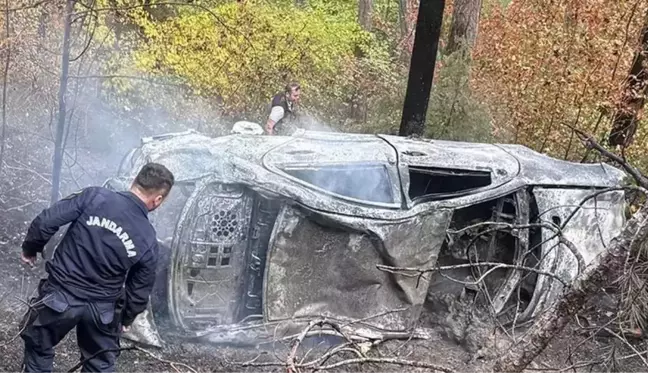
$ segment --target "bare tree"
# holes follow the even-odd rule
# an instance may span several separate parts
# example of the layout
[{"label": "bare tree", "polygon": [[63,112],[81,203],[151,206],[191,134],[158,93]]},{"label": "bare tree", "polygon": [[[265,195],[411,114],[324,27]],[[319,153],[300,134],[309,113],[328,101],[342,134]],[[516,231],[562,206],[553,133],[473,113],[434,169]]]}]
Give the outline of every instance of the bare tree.
[{"label": "bare tree", "polygon": [[453,6],[453,11],[451,28],[447,47],[444,54],[450,54],[460,49],[462,45],[471,50],[477,37],[480,15],[482,4],[482,0],[455,0]]},{"label": "bare tree", "polygon": [[3,74],[3,84],[2,107],[2,126],[0,138],[0,175],[2,170],[6,147],[6,126],[7,96],[8,76],[11,54],[10,25],[9,0],[5,0],[5,62]]},{"label": "bare tree", "polygon": [[370,31],[372,27],[373,0],[359,0],[358,17],[358,21],[362,28],[367,31]]},{"label": "bare tree", "polygon": [[63,140],[63,136],[65,127],[66,115],[66,97],[69,74],[70,52],[70,40],[71,26],[74,4],[74,0],[67,0],[66,2],[64,28],[62,58],[62,62],[58,100],[59,104],[58,111],[58,120],[56,130],[54,160],[52,175],[52,181],[51,202],[52,204],[59,199],[59,194],[62,164],[64,155]]},{"label": "bare tree", "polygon": [[648,91],[648,10],[645,16],[640,38],[641,43],[635,54],[633,63],[628,76],[625,82],[623,91],[620,99],[617,105],[615,114],[613,118],[612,128],[608,140],[610,144],[614,146],[619,145],[625,148],[631,143],[637,128],[638,115],[644,105],[646,95]]},{"label": "bare tree", "polygon": [[409,28],[407,20],[408,12],[407,0],[398,0],[399,8],[399,22],[401,37],[406,37],[408,33]]}]

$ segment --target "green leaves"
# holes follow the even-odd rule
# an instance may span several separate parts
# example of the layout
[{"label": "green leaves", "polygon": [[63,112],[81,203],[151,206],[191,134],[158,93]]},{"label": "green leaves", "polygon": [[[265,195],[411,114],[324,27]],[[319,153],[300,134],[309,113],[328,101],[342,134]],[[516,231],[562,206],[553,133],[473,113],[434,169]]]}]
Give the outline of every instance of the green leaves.
[{"label": "green leaves", "polygon": [[[358,86],[358,76],[353,76],[352,72],[362,68],[361,76],[371,79],[371,87],[363,87],[372,91],[388,91],[395,83],[393,73],[403,69],[395,69],[390,58],[389,44],[378,40],[372,35],[361,30],[357,22],[356,7],[349,1],[311,1],[306,8],[295,7],[292,2],[271,3],[258,1],[249,1],[242,3],[226,2],[212,5],[208,10],[194,7],[183,7],[174,18],[156,22],[136,11],[132,17],[148,40],[134,53],[135,65],[148,74],[173,75],[184,78],[193,89],[222,100],[225,114],[260,118],[265,115],[270,97],[283,87],[288,80],[299,80],[302,84],[305,103],[319,112],[330,112]],[[358,48],[366,57],[359,59],[354,57]]]}]

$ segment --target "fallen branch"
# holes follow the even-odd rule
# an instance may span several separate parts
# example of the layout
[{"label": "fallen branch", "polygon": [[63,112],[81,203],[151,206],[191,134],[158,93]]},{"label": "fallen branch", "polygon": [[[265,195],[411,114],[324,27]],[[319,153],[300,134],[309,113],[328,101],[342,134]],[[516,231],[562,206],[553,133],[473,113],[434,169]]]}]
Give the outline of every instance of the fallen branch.
[{"label": "fallen branch", "polygon": [[295,372],[298,370],[295,366],[295,361],[296,355],[298,348],[301,344],[310,330],[316,326],[322,327],[326,320],[312,320],[308,325],[299,335],[293,342],[293,346],[287,360],[286,364],[288,368],[288,372]]},{"label": "fallen branch", "polygon": [[[329,370],[348,365],[369,363],[398,365],[432,369],[444,372],[451,372],[451,369],[440,365],[425,362],[405,360],[397,358],[367,356],[366,354],[371,348],[385,341],[381,339],[358,341],[344,333],[339,325],[335,322],[324,319],[311,320],[300,333],[288,338],[292,341],[289,356],[284,360],[276,356],[277,361],[258,362],[261,354],[250,360],[243,362],[233,362],[228,364],[245,367],[285,367],[288,373],[296,373],[305,370]],[[310,354],[313,349],[308,351],[301,361],[297,362],[297,356],[299,347],[308,336],[330,334],[344,337],[347,341],[330,349],[318,357],[314,357],[306,363],[306,356]],[[346,352],[351,353],[357,357],[346,359],[326,365],[324,365],[328,360],[337,355]],[[317,328],[322,328],[327,326],[333,329],[313,330]],[[412,335],[408,340],[412,340]]]},{"label": "fallen branch", "polygon": [[607,332],[609,333],[621,341],[633,351],[642,361],[647,368],[648,366],[648,361],[641,354],[627,339],[616,333],[608,328],[607,327]]},{"label": "fallen branch", "polygon": [[[333,322],[322,319],[314,320],[309,323],[293,342],[293,346],[289,355],[287,359],[287,363],[288,371],[293,373],[297,371],[295,360],[298,348],[309,333],[315,326],[321,328],[325,325],[328,325],[340,335],[344,337],[350,345],[356,345],[356,343],[348,336],[342,330],[340,326]],[[360,356],[363,357],[365,356],[359,352]]]},{"label": "fallen branch", "polygon": [[415,367],[432,369],[448,373],[453,372],[453,370],[439,365],[417,361],[404,360],[393,358],[375,358],[368,357],[364,358],[358,358],[345,360],[340,362],[324,366],[318,367],[317,370],[328,370],[348,365],[357,364],[371,363],[386,364]]},{"label": "fallen branch", "polygon": [[338,362],[327,365],[320,365],[324,362],[336,354],[342,352],[351,352],[357,355],[362,356],[361,352],[355,349],[348,347],[348,343],[334,349],[314,360],[310,362],[297,364],[293,362],[256,362],[261,355],[247,362],[233,363],[231,364],[246,367],[287,367],[289,371],[295,372],[301,369],[320,370],[329,370],[349,365],[370,363],[406,366],[431,369],[443,372],[453,372],[452,369],[436,364],[417,361],[394,358],[361,357],[343,360]]},{"label": "fallen branch", "polygon": [[[437,272],[465,268],[484,266],[491,266],[495,267],[490,269],[474,282],[470,282],[470,283],[459,280],[454,280],[465,284],[476,285],[480,283],[488,275],[497,269],[506,268],[527,271],[551,277],[560,281],[566,288],[568,284],[554,273],[544,271],[534,268],[509,264],[492,262],[481,262],[479,263],[470,263],[445,266],[438,266],[430,268],[398,267],[389,266],[380,264],[376,265],[378,269],[387,272],[402,275],[406,277],[419,277],[421,274],[433,272]],[[416,272],[416,274],[409,274],[405,272]]]}]

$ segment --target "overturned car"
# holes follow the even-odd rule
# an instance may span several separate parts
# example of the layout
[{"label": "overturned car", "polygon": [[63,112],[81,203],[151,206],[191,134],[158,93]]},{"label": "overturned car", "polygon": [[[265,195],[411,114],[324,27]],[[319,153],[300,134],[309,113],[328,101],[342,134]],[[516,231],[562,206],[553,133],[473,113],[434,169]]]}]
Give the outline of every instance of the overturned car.
[{"label": "overturned car", "polygon": [[276,338],[277,328],[298,333],[308,321],[319,318],[331,319],[356,338],[395,338],[415,334],[420,320],[437,293],[472,294],[497,317],[530,320],[554,301],[571,281],[600,253],[624,225],[625,198],[622,189],[610,190],[623,184],[624,172],[605,164],[579,164],[553,159],[519,145],[498,145],[415,139],[382,135],[346,134],[302,131],[291,136],[264,136],[240,134],[213,138],[191,131],[147,138],[124,158],[117,175],[104,185],[117,191],[127,188],[144,162],[161,162],[175,174],[176,184],[166,202],[150,215],[163,252],[149,310],[140,316],[128,338],[157,346],[169,335],[218,342],[256,343]]}]

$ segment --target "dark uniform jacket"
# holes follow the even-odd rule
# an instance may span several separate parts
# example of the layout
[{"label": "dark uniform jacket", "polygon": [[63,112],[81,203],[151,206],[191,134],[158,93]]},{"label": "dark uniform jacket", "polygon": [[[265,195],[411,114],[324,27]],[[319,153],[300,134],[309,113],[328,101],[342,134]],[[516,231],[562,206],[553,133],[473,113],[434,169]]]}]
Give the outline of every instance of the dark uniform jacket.
[{"label": "dark uniform jacket", "polygon": [[102,187],[89,187],[57,202],[49,208],[42,211],[34,220],[29,228],[22,246],[23,251],[26,255],[33,256],[43,251],[45,245],[61,226],[71,223],[63,239],[55,251],[52,259],[46,263],[46,270],[49,275],[48,280],[51,285],[81,300],[91,302],[116,302],[125,295],[125,305],[122,322],[126,326],[130,325],[137,315],[146,309],[151,291],[154,284],[158,253],[158,247],[155,230],[148,219],[148,211],[144,203],[136,196],[129,192],[114,192]]}]

